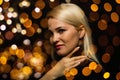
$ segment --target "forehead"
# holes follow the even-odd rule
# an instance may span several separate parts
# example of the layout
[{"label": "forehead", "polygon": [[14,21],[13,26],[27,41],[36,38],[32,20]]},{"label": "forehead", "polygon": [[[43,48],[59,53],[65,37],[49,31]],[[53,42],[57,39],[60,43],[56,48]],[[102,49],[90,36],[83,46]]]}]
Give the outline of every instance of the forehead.
[{"label": "forehead", "polygon": [[59,20],[57,19],[51,18],[49,19],[48,20],[48,29],[52,30],[50,29],[63,28],[68,28],[68,29],[72,27],[73,27],[73,26],[69,24]]}]

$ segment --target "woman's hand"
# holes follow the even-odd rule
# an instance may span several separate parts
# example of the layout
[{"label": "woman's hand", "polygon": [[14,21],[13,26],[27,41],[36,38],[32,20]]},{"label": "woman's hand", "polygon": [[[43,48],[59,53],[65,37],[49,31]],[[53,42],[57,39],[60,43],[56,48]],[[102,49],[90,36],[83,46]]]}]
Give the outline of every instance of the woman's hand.
[{"label": "woman's hand", "polygon": [[[89,58],[86,56],[81,56],[71,57],[75,52],[79,50],[79,47],[78,47],[76,48],[69,54],[65,57],[64,57],[59,61],[58,61],[54,67],[50,70],[48,72],[45,76],[47,77],[48,75],[49,76],[49,80],[54,80],[55,79],[64,75],[64,73],[68,71],[72,68],[76,67],[77,66],[81,64],[79,63],[81,63],[85,60]],[[44,80],[48,80],[46,79],[44,78]],[[42,80],[41,78],[40,80]],[[43,75],[43,77],[44,77],[44,76]],[[51,76],[51,79],[50,78]],[[46,75],[47,75],[47,76],[46,76]]]}]

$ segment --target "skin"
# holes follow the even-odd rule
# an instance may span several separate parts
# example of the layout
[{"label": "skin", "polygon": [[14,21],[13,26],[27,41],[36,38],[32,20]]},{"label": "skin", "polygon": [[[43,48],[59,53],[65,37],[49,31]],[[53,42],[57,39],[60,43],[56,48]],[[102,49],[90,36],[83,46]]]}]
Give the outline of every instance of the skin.
[{"label": "skin", "polygon": [[69,55],[67,54],[69,53],[78,45],[80,36],[78,29],[77,31],[75,27],[71,25],[58,20],[53,18],[52,18],[48,20],[48,24],[50,32],[51,32],[50,41],[54,46],[56,51],[58,55],[63,56]]}]

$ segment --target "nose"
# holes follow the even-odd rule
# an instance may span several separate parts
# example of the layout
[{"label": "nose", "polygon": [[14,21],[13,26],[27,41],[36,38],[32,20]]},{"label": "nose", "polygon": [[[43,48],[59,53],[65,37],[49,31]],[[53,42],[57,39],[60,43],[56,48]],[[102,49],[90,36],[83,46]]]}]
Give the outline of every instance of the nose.
[{"label": "nose", "polygon": [[52,42],[55,43],[59,41],[59,35],[58,34],[54,34],[51,39]]}]

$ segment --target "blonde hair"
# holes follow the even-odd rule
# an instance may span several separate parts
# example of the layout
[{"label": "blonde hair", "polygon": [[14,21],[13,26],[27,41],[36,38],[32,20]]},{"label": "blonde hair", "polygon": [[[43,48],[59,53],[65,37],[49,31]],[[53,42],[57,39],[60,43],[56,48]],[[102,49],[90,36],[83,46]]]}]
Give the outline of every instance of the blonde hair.
[{"label": "blonde hair", "polygon": [[93,59],[98,62],[98,61],[95,55],[95,51],[94,51],[92,47],[91,49],[92,41],[91,34],[91,30],[88,23],[87,18],[82,9],[78,6],[74,4],[70,3],[63,3],[59,5],[54,8],[53,9],[53,10],[48,13],[47,18],[55,18],[62,21],[72,25],[75,27],[76,27],[76,29],[81,25],[83,25],[84,26],[86,31],[85,35],[83,39],[84,45],[84,55],[85,55]]}]

